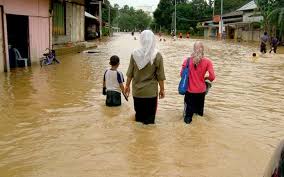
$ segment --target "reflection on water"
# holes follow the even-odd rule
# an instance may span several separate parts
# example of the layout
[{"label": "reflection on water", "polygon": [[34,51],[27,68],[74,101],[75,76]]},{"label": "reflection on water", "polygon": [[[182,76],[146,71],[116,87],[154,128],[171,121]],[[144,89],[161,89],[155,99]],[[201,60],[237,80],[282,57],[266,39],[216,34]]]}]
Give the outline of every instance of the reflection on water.
[{"label": "reflection on water", "polygon": [[101,95],[102,87],[102,78],[104,71],[108,66],[108,60],[111,55],[116,54],[121,58],[120,71],[126,72],[131,51],[139,45],[139,41],[134,41],[130,35],[115,36],[111,41],[101,43],[98,49],[100,53],[83,53],[60,57],[62,64],[41,68],[36,66],[28,69],[19,69],[6,74],[0,75],[0,172],[1,176],[34,177],[43,177],[58,176],[62,177],[127,176],[204,176],[217,177],[262,176],[264,169],[275,147],[284,136],[284,91],[283,87],[284,79],[284,56],[271,54],[251,58],[252,53],[257,51],[256,45],[204,40],[206,47],[206,54],[213,60],[217,78],[206,100],[205,117],[195,117],[191,125],[185,125],[182,120],[183,98],[177,94],[177,85],[179,81],[179,72],[183,57],[188,56],[195,40],[183,40],[174,42],[169,39],[165,42],[160,42],[159,47],[165,59],[165,68],[167,77],[166,86],[166,99],[160,101],[157,116],[157,124],[152,126],[145,126],[134,122],[133,101],[125,102],[118,108],[108,108],[104,106],[105,98]]}]

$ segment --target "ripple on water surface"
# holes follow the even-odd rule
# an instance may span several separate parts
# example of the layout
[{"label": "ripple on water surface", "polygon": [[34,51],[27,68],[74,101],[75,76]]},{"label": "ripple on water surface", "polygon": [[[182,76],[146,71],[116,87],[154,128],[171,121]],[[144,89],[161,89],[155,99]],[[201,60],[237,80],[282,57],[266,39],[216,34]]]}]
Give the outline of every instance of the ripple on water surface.
[{"label": "ripple on water surface", "polygon": [[132,49],[139,47],[139,40],[134,40],[129,34],[120,34],[108,41],[99,43],[98,53],[83,53],[63,56],[59,57],[61,64],[41,68],[36,66],[28,69],[17,69],[8,74],[0,76],[0,108],[1,112],[0,121],[0,176],[35,177],[45,177],[56,176],[69,177],[136,176],[185,176],[227,177],[252,176],[262,176],[264,169],[271,154],[277,144],[284,136],[284,102],[283,78],[284,74],[284,60],[283,55],[267,55],[263,57],[251,58],[251,54],[258,50],[254,45],[217,41],[203,40],[206,46],[206,55],[213,60],[217,78],[206,99],[205,113],[204,117],[194,117],[192,125],[185,125],[182,120],[183,102],[183,97],[177,94],[180,67],[184,58],[190,55],[195,39],[172,41],[168,38],[166,42],[158,42],[159,48],[163,56],[167,79],[166,84],[166,98],[159,101],[156,125],[146,126],[134,122],[133,100],[123,101],[123,106],[116,108],[104,107],[105,97],[101,95],[103,74],[108,65],[110,56],[117,55],[121,58],[119,70],[126,73]]}]

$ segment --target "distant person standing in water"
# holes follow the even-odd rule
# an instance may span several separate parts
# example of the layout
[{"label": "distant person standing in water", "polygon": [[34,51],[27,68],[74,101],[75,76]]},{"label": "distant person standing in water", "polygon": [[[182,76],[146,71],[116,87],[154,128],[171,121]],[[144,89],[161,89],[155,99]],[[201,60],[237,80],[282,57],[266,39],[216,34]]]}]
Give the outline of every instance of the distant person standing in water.
[{"label": "distant person standing in water", "polygon": [[187,38],[189,39],[190,38],[190,34],[191,33],[187,32],[186,37]]},{"label": "distant person standing in water", "polygon": [[277,52],[277,48],[279,44],[279,41],[276,37],[272,37],[271,42],[271,49],[269,53],[271,53],[273,50],[275,54]]},{"label": "distant person standing in water", "polygon": [[267,32],[264,32],[264,34],[261,38],[260,51],[260,52],[264,54],[265,53],[267,52],[267,47],[266,47],[269,40],[269,36],[268,36]]},{"label": "distant person standing in water", "polygon": [[171,35],[173,38],[174,34],[174,30],[171,31]]},{"label": "distant person standing in water", "polygon": [[171,35],[173,40],[175,41],[176,39],[176,35],[175,30],[172,30]]},{"label": "distant person standing in water", "polygon": [[[158,98],[162,99],[165,97],[164,84],[165,76],[163,62],[163,58],[161,54],[156,50],[156,42],[155,37],[153,32],[149,30],[144,30],[140,36],[141,48],[134,51],[131,56],[129,65],[127,73],[127,80],[125,88],[125,92],[127,97],[129,96],[130,92],[130,84],[132,80],[132,93],[134,101],[135,116],[135,120],[144,124],[155,124],[155,117],[157,108]],[[160,89],[158,92],[158,86],[159,85]]]},{"label": "distant person standing in water", "polygon": [[[189,86],[184,98],[185,108],[184,122],[189,125],[192,121],[193,114],[195,113],[201,116],[203,116],[206,91],[206,81],[208,80],[212,82],[215,78],[215,75],[212,62],[208,59],[209,58],[204,57],[204,47],[202,43],[197,41],[194,45],[194,50],[190,58],[186,58],[183,63],[181,71],[181,74],[183,70],[187,65],[189,68]],[[209,73],[209,77],[205,77],[207,72]]]}]

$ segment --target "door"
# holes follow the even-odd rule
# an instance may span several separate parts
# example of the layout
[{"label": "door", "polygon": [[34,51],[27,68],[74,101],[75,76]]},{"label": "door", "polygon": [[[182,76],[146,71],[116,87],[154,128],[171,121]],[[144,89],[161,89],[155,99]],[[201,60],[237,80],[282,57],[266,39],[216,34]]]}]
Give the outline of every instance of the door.
[{"label": "door", "polygon": [[34,63],[39,62],[39,58],[43,56],[43,54],[49,46],[49,18],[39,17],[29,17],[29,24],[30,48],[30,54],[31,62]]},{"label": "door", "polygon": [[8,37],[9,55],[10,68],[22,67],[26,66],[25,65],[24,61],[22,61],[16,60],[14,49],[18,50],[22,58],[28,59],[28,63],[30,63],[29,58],[29,24],[28,26],[29,22],[28,16],[16,15],[6,14],[7,20],[7,33]]}]

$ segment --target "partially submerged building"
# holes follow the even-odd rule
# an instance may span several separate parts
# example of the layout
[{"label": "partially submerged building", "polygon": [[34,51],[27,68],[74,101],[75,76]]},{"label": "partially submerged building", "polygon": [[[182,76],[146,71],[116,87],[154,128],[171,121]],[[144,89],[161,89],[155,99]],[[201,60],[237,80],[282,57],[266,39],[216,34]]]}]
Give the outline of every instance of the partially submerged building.
[{"label": "partially submerged building", "polygon": [[12,69],[21,65],[29,65],[34,62],[37,62],[40,57],[42,53],[46,48],[50,47],[51,43],[50,37],[51,33],[50,28],[51,24],[50,17],[50,0],[0,0],[0,72],[9,71],[11,67]]},{"label": "partially submerged building", "polygon": [[53,14],[53,18],[52,23],[53,21],[52,30],[52,37],[53,45],[60,44],[73,43],[80,42],[85,40],[85,0],[59,0],[57,1],[53,1],[52,4]]},{"label": "partially submerged building", "polygon": [[[253,0],[251,1],[235,11],[228,13],[223,15],[223,22],[224,26],[223,33],[223,38],[232,39],[242,40],[247,41],[259,41],[262,34],[262,32],[260,28],[260,23],[263,19],[263,18],[258,10],[257,6]],[[204,36],[207,37],[217,37],[218,35],[219,25],[219,21],[221,20],[216,20],[212,20],[203,22],[204,32]]]},{"label": "partially submerged building", "polygon": [[[27,66],[29,66],[33,63],[39,63],[40,59],[46,51],[47,48],[51,48],[55,45],[63,45],[71,43],[79,43],[85,40],[86,30],[91,29],[88,27],[93,27],[97,30],[100,23],[97,17],[85,12],[86,4],[95,3],[100,0],[0,0],[0,72],[8,71],[13,68]],[[96,12],[99,6],[94,4],[91,8]],[[87,21],[90,26],[86,25],[85,21]]]}]

